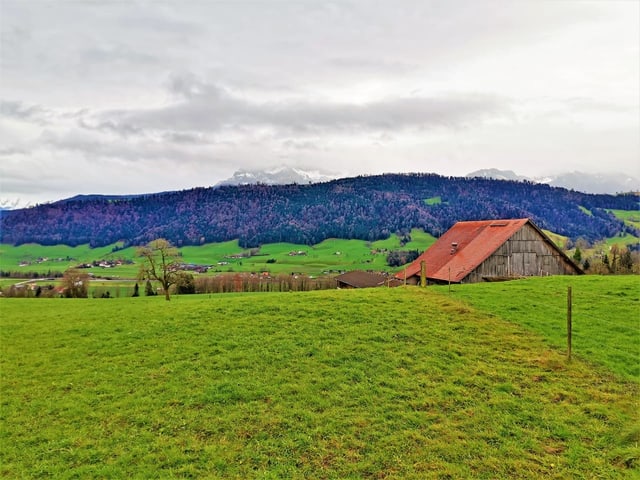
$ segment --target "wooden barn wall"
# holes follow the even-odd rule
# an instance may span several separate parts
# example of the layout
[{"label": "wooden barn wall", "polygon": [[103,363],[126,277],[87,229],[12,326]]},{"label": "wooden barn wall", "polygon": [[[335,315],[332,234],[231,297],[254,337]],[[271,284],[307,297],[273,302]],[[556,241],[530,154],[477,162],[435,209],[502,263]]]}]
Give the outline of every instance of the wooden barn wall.
[{"label": "wooden barn wall", "polygon": [[559,252],[546,242],[540,234],[531,226],[526,224],[462,281],[466,283],[478,282],[483,281],[483,277],[508,277],[531,276],[562,275],[569,275],[576,274],[575,267],[562,257]]}]

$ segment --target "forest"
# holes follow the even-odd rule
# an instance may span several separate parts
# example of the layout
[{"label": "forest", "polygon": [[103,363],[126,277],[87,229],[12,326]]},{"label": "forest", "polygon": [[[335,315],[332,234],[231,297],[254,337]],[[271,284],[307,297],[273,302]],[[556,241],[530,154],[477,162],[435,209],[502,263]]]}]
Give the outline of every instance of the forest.
[{"label": "forest", "polygon": [[126,246],[143,244],[162,236],[178,246],[193,245],[238,239],[242,247],[253,247],[268,243],[285,242],[312,245],[328,238],[375,240],[421,228],[437,237],[458,221],[505,218],[530,218],[540,227],[571,238],[593,241],[627,232],[638,234],[612,215],[606,209],[638,210],[637,194],[595,195],[540,184],[479,178],[461,178],[418,173],[362,176],[315,184],[222,186],[152,194],[117,197],[85,196],[18,210],[0,212],[1,242],[16,245],[27,243],[104,246],[120,241]]}]

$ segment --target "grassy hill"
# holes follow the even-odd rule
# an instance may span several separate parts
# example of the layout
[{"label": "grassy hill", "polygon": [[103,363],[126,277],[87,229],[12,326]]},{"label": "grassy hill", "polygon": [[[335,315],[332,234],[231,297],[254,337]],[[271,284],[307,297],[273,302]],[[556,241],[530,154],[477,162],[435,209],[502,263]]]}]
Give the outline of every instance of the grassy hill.
[{"label": "grassy hill", "polygon": [[[629,358],[613,355],[611,364],[605,361],[608,343],[574,341],[575,359],[568,364],[562,352],[564,284],[548,278],[501,284],[457,286],[452,290],[408,288],[294,293],[176,296],[171,303],[152,297],[109,299],[2,299],[0,322],[0,475],[12,478],[489,478],[630,478],[639,474],[638,372],[621,367]],[[573,277],[574,289],[589,298],[589,316],[575,322],[579,325],[589,322],[593,339],[608,337],[622,350],[638,351],[637,309],[639,299],[636,277],[618,277],[608,292],[598,277]]]},{"label": "grassy hill", "polygon": [[[422,230],[414,229],[410,233],[411,240],[402,247],[399,236],[393,235],[384,240],[374,241],[330,239],[313,246],[285,243],[266,244],[257,251],[258,255],[246,258],[229,258],[250,251],[240,247],[237,240],[233,241],[207,244],[199,246],[186,246],[180,249],[184,263],[213,265],[214,269],[221,272],[232,271],[236,272],[269,271],[276,274],[281,273],[302,272],[313,275],[317,275],[329,270],[353,270],[358,269],[391,270],[386,264],[386,254],[383,249],[391,250],[395,249],[423,251],[435,242],[435,238]],[[63,271],[80,263],[89,263],[95,260],[118,259],[136,260],[136,249],[132,247],[112,252],[116,244],[93,249],[86,245],[72,247],[64,245],[46,246],[31,244],[16,246],[0,244],[0,270],[30,272]],[[126,278],[135,278],[138,272],[138,265],[124,265],[118,267],[106,269],[98,267],[90,270],[93,274],[115,276]],[[306,254],[292,256],[288,253],[300,251]],[[26,263],[30,265],[19,266]]]}]

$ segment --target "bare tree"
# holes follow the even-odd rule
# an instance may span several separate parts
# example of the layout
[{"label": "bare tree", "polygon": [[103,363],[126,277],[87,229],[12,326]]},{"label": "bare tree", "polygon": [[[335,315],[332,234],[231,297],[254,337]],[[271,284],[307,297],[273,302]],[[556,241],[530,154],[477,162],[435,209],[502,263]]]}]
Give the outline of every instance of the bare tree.
[{"label": "bare tree", "polygon": [[170,301],[170,287],[175,284],[179,277],[181,263],[179,262],[180,254],[177,248],[172,245],[168,240],[161,238],[149,242],[146,246],[139,248],[137,254],[144,259],[141,265],[139,276],[141,280],[156,280],[160,283],[165,293],[165,300]]}]

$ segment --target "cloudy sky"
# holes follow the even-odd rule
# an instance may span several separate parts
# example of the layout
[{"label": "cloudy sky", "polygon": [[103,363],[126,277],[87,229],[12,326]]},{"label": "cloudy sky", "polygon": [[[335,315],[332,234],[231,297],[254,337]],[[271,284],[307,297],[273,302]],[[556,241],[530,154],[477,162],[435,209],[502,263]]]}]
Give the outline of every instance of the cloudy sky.
[{"label": "cloudy sky", "polygon": [[463,175],[482,168],[510,169],[529,177],[567,171],[640,173],[640,1],[508,0],[327,1],[315,0],[214,1],[0,0],[0,199],[24,203],[51,201],[81,193],[117,194],[151,192],[213,185],[241,169],[265,169],[286,165],[343,176],[404,171]]}]

